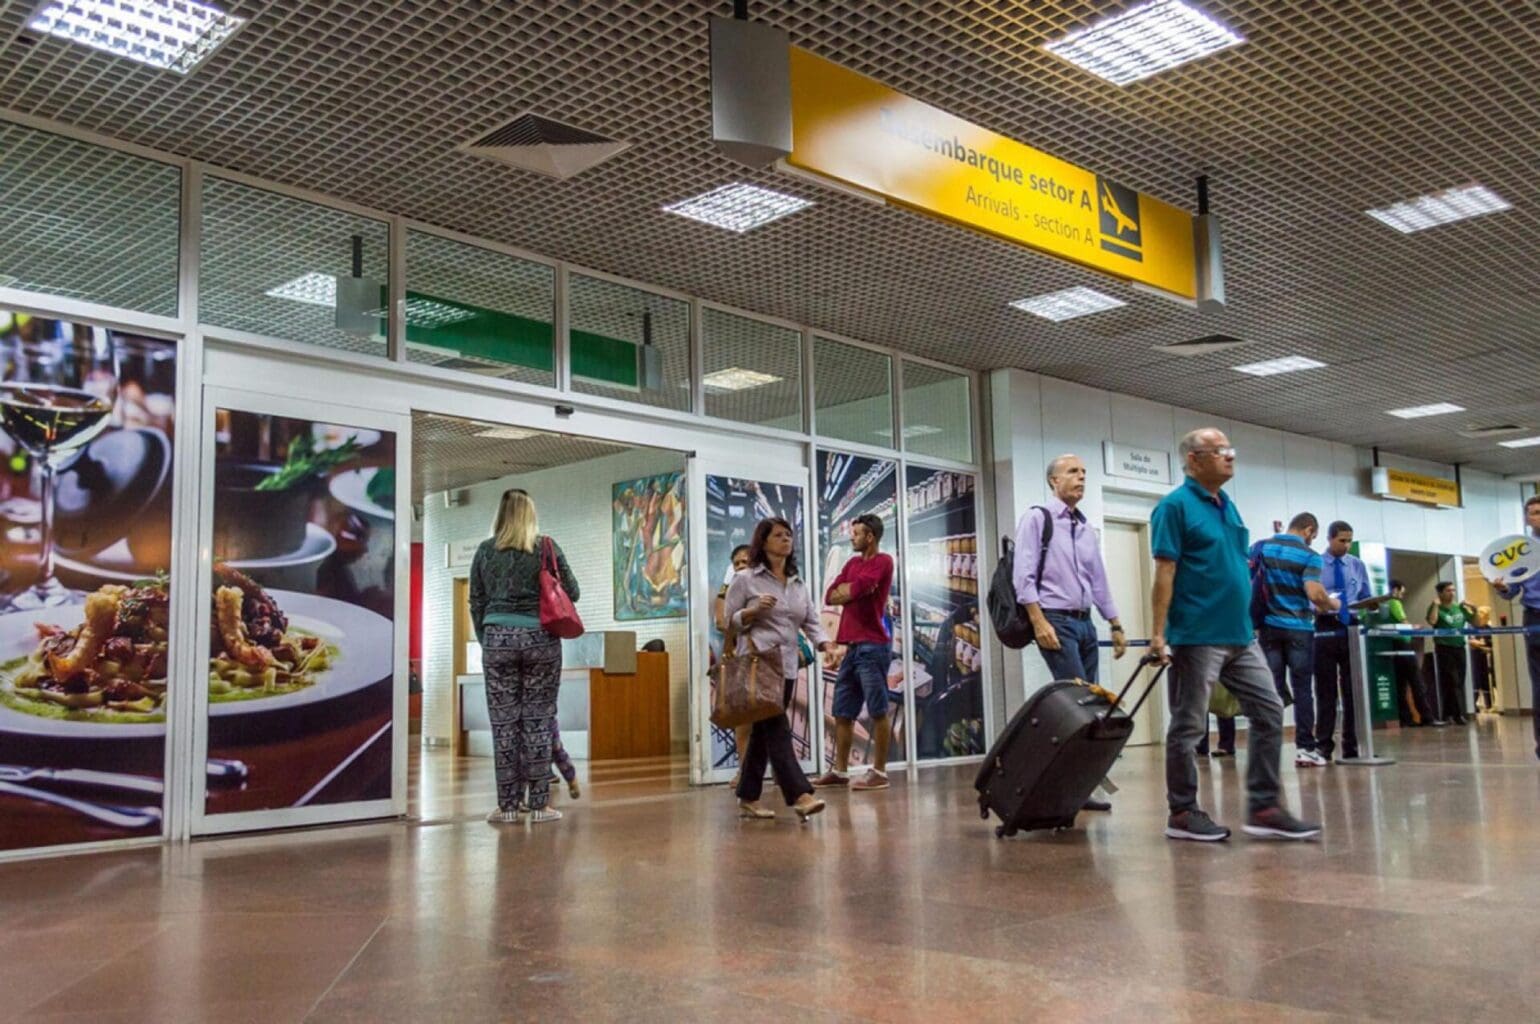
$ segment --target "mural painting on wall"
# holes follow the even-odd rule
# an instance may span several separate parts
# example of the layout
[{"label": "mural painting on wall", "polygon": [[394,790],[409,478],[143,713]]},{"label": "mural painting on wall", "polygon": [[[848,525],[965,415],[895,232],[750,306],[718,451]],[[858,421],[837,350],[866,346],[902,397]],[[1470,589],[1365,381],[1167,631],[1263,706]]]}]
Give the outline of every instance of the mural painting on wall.
[{"label": "mural painting on wall", "polygon": [[0,665],[0,850],[158,836],[162,831],[166,713],[170,676],[170,597],[177,344],[0,309]]},{"label": "mural painting on wall", "polygon": [[678,471],[614,483],[612,507],[613,583],[615,617],[618,622],[684,617],[687,609],[685,511],[685,473]]},{"label": "mural painting on wall", "polygon": [[208,815],[390,799],[395,650],[396,436],[392,432],[228,409],[215,410],[212,609],[207,680],[209,691],[209,754],[211,766],[239,765],[240,784],[226,775],[212,776],[204,807]]}]

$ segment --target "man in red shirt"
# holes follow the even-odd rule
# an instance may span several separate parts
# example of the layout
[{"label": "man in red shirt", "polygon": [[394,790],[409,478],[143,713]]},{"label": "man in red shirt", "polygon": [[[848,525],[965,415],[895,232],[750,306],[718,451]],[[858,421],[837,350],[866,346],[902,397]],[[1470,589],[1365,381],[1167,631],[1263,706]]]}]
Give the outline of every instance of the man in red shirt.
[{"label": "man in red shirt", "polygon": [[[893,559],[878,550],[885,527],[876,515],[862,515],[852,523],[851,542],[856,555],[846,563],[825,594],[826,604],[843,607],[836,642],[847,647],[835,683],[833,710],[836,720],[836,762],[834,768],[813,781],[817,787],[848,786],[853,790],[866,791],[885,789],[890,785],[885,770],[891,731],[888,690],[888,671],[892,655],[891,638],[884,620],[894,573]],[[875,741],[871,769],[853,784],[847,774],[855,720],[860,714],[864,699]]]}]

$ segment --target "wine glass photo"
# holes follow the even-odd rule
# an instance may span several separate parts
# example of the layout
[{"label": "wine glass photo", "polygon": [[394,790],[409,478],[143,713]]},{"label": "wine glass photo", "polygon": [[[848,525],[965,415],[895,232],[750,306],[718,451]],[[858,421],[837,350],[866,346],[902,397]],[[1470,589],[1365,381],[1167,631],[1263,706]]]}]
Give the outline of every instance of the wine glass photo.
[{"label": "wine glass photo", "polygon": [[0,341],[0,427],[28,456],[38,477],[38,537],[36,574],[31,587],[16,594],[10,604],[19,610],[77,602],[81,597],[58,581],[54,569],[54,494],[57,474],[77,458],[81,450],[107,427],[116,403],[118,384],[117,352],[112,334],[103,328],[34,318],[25,329]]}]

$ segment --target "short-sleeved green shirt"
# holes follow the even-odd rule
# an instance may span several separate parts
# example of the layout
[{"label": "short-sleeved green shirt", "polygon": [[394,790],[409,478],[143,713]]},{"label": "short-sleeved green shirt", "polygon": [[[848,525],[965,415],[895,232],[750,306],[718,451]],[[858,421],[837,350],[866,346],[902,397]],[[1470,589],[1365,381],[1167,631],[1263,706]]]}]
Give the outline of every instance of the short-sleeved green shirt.
[{"label": "short-sleeved green shirt", "polygon": [[[1447,606],[1440,603],[1434,604],[1430,610],[1437,610],[1437,629],[1464,629],[1467,624],[1467,618],[1460,602],[1457,601]],[[1463,647],[1467,644],[1464,636],[1434,637],[1434,643],[1441,646],[1454,647]]]},{"label": "short-sleeved green shirt", "polygon": [[1190,476],[1158,504],[1152,516],[1152,554],[1157,558],[1176,562],[1173,595],[1164,634],[1169,645],[1209,645],[1244,646],[1253,640],[1250,610],[1251,587],[1248,560],[1249,533],[1233,501],[1222,490],[1216,498]]}]

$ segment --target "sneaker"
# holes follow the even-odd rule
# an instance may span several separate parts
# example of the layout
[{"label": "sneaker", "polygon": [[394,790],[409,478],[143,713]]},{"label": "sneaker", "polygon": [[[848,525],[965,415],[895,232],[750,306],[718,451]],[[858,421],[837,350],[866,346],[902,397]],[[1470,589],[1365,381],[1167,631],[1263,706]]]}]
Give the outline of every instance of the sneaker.
[{"label": "sneaker", "polygon": [[1255,837],[1306,840],[1318,838],[1323,831],[1320,825],[1295,818],[1280,806],[1275,806],[1251,814],[1243,828],[1244,833]]},{"label": "sneaker", "polygon": [[1296,756],[1295,763],[1297,767],[1326,767],[1329,763],[1326,758],[1314,750],[1300,750]]},{"label": "sneaker", "polygon": [[1230,758],[1235,756],[1234,750],[1228,750],[1221,748],[1217,748],[1212,751],[1210,756],[1217,759],[1224,758]]},{"label": "sneaker", "polygon": [[1206,812],[1196,809],[1170,814],[1165,832],[1167,838],[1205,842],[1225,841],[1232,834],[1229,829],[1214,822]]},{"label": "sneaker", "polygon": [[872,791],[888,789],[890,784],[886,773],[871,768],[862,778],[850,784],[851,791]]},{"label": "sneaker", "polygon": [[811,780],[811,784],[816,788],[846,787],[850,785],[850,780],[849,776],[830,769],[822,775]]},{"label": "sneaker", "polygon": [[1082,806],[1082,810],[1090,812],[1111,812],[1112,808],[1111,802],[1093,797],[1085,800]]},{"label": "sneaker", "polygon": [[571,798],[575,800],[580,798],[581,794],[581,788],[578,781],[575,779],[568,783],[568,791]]},{"label": "sneaker", "polygon": [[521,822],[522,810],[518,809],[505,811],[500,809],[495,809],[486,816],[486,821],[495,824],[517,824]]},{"label": "sneaker", "polygon": [[563,817],[562,812],[553,808],[548,807],[530,811],[530,819],[532,823],[538,823],[551,822],[559,820]]}]

